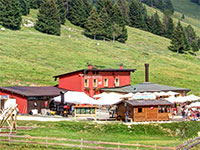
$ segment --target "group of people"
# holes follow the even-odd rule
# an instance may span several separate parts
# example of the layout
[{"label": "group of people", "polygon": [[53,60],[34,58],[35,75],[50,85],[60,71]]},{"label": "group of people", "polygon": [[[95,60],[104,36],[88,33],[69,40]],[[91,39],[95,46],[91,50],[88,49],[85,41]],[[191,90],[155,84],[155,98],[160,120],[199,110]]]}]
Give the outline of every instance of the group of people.
[{"label": "group of people", "polygon": [[196,121],[199,119],[200,115],[200,110],[197,108],[187,108],[185,103],[179,105],[175,104],[175,106],[172,110],[172,115],[175,116],[180,115],[178,116],[182,115],[183,118],[187,120],[191,120]]}]

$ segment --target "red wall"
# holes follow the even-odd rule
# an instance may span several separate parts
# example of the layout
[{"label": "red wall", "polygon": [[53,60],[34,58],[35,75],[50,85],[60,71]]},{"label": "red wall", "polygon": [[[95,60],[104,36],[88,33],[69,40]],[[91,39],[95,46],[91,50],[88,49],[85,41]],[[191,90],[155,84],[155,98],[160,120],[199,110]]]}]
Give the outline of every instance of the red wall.
[{"label": "red wall", "polygon": [[9,92],[3,91],[3,93],[0,89],[0,95],[9,95],[9,98],[13,97],[12,98],[16,99],[16,103],[18,104],[19,113],[22,113],[27,114],[27,98],[17,94],[13,94]]},{"label": "red wall", "polygon": [[[108,80],[108,88],[115,87],[114,82],[115,82],[115,78],[118,77],[119,79],[119,86],[121,86],[130,85],[131,81],[131,79],[130,72],[100,72],[97,74],[95,73],[94,75],[92,71],[91,70],[88,74],[84,74],[84,75],[80,72],[75,73],[61,77],[59,79],[59,86],[57,87],[74,91],[78,91],[87,93],[88,95],[92,97],[93,96],[100,93],[100,91],[96,92],[94,90],[93,83],[93,79],[97,79],[97,88],[104,88],[104,79],[107,78]],[[84,79],[89,79],[89,85],[90,91],[85,91],[84,83]]]},{"label": "red wall", "polygon": [[61,88],[74,91],[82,91],[81,79],[82,77],[80,76],[80,72],[76,72],[78,73],[75,73],[65,76],[59,78],[59,83],[58,87]]}]

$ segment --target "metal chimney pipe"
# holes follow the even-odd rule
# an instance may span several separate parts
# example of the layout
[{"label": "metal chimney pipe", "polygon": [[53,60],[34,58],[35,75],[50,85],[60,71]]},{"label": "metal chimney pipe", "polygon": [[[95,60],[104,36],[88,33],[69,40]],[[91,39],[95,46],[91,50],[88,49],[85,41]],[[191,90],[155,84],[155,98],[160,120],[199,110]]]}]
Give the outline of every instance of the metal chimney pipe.
[{"label": "metal chimney pipe", "polygon": [[64,92],[62,91],[60,92],[61,98],[61,104],[64,104]]},{"label": "metal chimney pipe", "polygon": [[149,64],[145,64],[145,82],[149,82]]}]

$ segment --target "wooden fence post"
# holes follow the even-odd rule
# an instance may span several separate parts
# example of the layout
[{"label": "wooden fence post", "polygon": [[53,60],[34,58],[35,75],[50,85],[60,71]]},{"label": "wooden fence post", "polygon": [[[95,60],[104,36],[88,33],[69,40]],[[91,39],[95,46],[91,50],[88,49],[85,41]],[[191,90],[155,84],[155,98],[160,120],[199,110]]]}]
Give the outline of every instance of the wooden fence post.
[{"label": "wooden fence post", "polygon": [[48,140],[46,135],[46,147],[48,150]]},{"label": "wooden fence post", "polygon": [[9,147],[11,143],[10,142],[11,138],[9,133],[8,137],[9,143]]},{"label": "wooden fence post", "polygon": [[64,149],[64,138],[62,141],[62,149]]},{"label": "wooden fence post", "polygon": [[118,140],[118,149],[120,149],[120,144]]},{"label": "wooden fence post", "polygon": [[81,150],[83,150],[83,146],[82,148],[83,144],[83,138],[81,138]]}]

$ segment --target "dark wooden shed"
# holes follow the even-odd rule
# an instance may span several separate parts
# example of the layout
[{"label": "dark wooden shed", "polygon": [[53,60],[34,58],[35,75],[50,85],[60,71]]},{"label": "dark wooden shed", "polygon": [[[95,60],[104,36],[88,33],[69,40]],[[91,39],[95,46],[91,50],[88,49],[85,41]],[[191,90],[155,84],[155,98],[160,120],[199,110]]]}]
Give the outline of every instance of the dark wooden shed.
[{"label": "dark wooden shed", "polygon": [[171,112],[171,106],[174,104],[166,100],[162,99],[160,100],[126,100],[121,102],[117,104],[117,118],[120,119],[125,119],[125,115],[127,114],[129,119],[132,119],[132,121],[159,121],[163,120],[164,121],[169,120],[169,115]]}]

